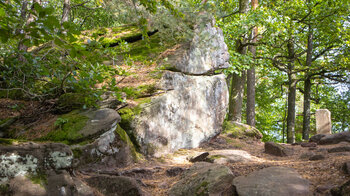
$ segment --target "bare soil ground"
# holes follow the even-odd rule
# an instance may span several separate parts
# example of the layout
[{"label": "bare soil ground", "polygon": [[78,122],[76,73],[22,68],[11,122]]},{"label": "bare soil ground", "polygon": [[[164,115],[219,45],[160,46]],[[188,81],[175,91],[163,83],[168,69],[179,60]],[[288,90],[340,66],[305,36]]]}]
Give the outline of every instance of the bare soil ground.
[{"label": "bare soil ground", "polygon": [[[144,184],[143,188],[152,195],[166,196],[173,183],[174,184],[179,180],[181,175],[174,176],[172,177],[167,174],[167,170],[180,167],[185,169],[190,167],[193,164],[188,161],[189,158],[197,155],[203,152],[209,152],[218,149],[237,149],[247,151],[253,156],[258,157],[259,159],[246,162],[226,163],[225,165],[229,167],[235,176],[247,175],[254,171],[273,166],[282,166],[296,169],[301,176],[310,181],[310,189],[311,195],[323,195],[321,194],[316,194],[316,188],[319,186],[338,186],[350,180],[350,176],[343,173],[342,168],[341,168],[344,162],[350,161],[350,152],[331,153],[327,153],[326,149],[344,145],[350,145],[350,143],[343,143],[332,145],[318,145],[315,149],[311,149],[298,145],[292,146],[285,143],[285,147],[292,148],[294,152],[293,155],[283,157],[279,157],[267,154],[264,151],[264,143],[257,141],[236,139],[234,147],[232,144],[215,144],[215,141],[208,145],[202,148],[190,149],[183,149],[158,159],[154,158],[145,162],[139,163],[122,170],[125,171],[131,171],[135,168],[144,168],[152,172],[147,175],[134,176],[132,177],[140,178]],[[323,154],[326,158],[323,160],[312,161],[299,157],[303,154],[313,152],[316,154]]]}]

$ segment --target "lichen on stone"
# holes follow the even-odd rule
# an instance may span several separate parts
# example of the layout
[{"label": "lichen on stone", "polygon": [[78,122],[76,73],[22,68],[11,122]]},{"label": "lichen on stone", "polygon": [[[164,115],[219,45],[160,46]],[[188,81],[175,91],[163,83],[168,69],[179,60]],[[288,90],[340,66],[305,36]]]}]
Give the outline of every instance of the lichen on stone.
[{"label": "lichen on stone", "polygon": [[57,171],[57,169],[61,169],[70,168],[72,163],[73,157],[73,155],[71,155],[65,152],[55,151],[54,152],[50,152],[49,155],[48,159],[46,161],[48,167],[54,167]]},{"label": "lichen on stone", "polygon": [[1,176],[0,183],[6,182],[8,179],[17,176],[21,175],[23,176],[29,173],[34,173],[34,175],[37,171],[38,165],[38,159],[30,155],[21,156],[15,153],[12,153],[8,154],[4,154],[0,155],[0,170]]}]

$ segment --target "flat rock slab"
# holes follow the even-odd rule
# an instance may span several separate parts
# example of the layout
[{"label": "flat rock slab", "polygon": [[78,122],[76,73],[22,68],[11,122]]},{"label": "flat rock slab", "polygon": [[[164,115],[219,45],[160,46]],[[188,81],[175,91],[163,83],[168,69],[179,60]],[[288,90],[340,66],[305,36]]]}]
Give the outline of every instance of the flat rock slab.
[{"label": "flat rock slab", "polygon": [[222,165],[203,162],[196,163],[186,171],[182,174],[181,178],[170,190],[169,195],[172,196],[209,195],[234,195],[234,190],[232,185],[233,175],[231,171],[228,167]]},{"label": "flat rock slab", "polygon": [[236,188],[236,190],[239,196],[307,196],[310,194],[309,189],[309,181],[301,177],[295,170],[291,168],[281,167],[271,167],[250,173],[248,176],[242,176],[238,177],[233,180],[233,184]]},{"label": "flat rock slab", "polygon": [[87,138],[91,137],[95,137],[111,129],[115,124],[120,122],[121,121],[121,117],[120,116],[115,110],[107,108],[102,109],[94,110],[89,110],[81,113],[81,115],[87,116],[89,119],[83,129],[78,132]]},{"label": "flat rock slab", "polygon": [[210,151],[210,154],[209,159],[213,160],[214,163],[223,164],[228,163],[245,162],[243,163],[254,161],[259,161],[260,159],[254,156],[243,150],[228,150],[224,149],[226,150],[218,150]]},{"label": "flat rock slab", "polygon": [[350,142],[350,132],[348,131],[344,132],[342,132],[329,135],[322,134],[318,134],[311,137],[310,140],[312,142],[317,142],[317,143],[322,145],[333,144],[337,144],[341,142]]}]

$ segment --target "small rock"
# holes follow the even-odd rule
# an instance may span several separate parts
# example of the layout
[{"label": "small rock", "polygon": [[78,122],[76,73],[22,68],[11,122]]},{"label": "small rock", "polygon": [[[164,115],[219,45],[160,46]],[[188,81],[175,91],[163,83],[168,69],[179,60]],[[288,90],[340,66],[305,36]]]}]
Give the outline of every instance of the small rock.
[{"label": "small rock", "polygon": [[316,193],[321,193],[319,194],[324,193],[328,191],[334,187],[335,186],[329,185],[319,185],[321,186],[317,186],[315,190]]},{"label": "small rock", "polygon": [[189,161],[193,163],[196,162],[208,161],[207,160],[208,155],[209,157],[209,153],[207,152],[205,152],[197,156],[190,159]]},{"label": "small rock", "polygon": [[342,169],[346,175],[347,174],[350,175],[350,161],[346,162],[345,162],[342,167]]},{"label": "small rock", "polygon": [[301,154],[299,158],[302,159],[308,159],[316,154],[313,152],[306,152],[302,154]]},{"label": "small rock", "polygon": [[293,146],[300,145],[300,142],[296,142],[294,143],[290,144]]},{"label": "small rock", "polygon": [[301,143],[301,147],[315,147],[318,145],[314,142],[311,142],[307,143]]},{"label": "small rock", "polygon": [[329,154],[330,153],[341,152],[349,152],[350,150],[350,146],[338,146],[340,147],[336,147],[328,149]]},{"label": "small rock", "polygon": [[185,169],[180,167],[174,167],[166,170],[166,175],[170,177],[173,177],[178,175],[182,173]]},{"label": "small rock", "polygon": [[277,156],[286,156],[290,154],[291,154],[291,149],[287,149],[287,148],[279,144],[272,142],[266,142],[265,145],[265,153]]},{"label": "small rock", "polygon": [[348,181],[342,185],[337,187],[332,188],[330,191],[332,195],[333,196],[349,196],[350,194],[350,180]]},{"label": "small rock", "polygon": [[308,159],[311,161],[321,160],[325,159],[325,156],[320,154],[317,154],[312,156]]}]

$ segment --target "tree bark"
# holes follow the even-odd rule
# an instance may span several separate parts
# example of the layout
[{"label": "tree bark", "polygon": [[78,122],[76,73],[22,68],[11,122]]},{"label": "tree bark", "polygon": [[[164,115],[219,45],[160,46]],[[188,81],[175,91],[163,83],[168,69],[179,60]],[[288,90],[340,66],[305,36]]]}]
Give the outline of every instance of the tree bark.
[{"label": "tree bark", "polygon": [[[303,116],[303,139],[307,140],[309,139],[310,123],[310,105],[311,93],[311,89],[312,83],[310,77],[308,76],[308,72],[306,72],[306,79],[304,82],[304,91]],[[308,25],[309,30],[307,46],[306,66],[307,67],[311,67],[312,63],[313,47],[313,33],[312,26]]]},{"label": "tree bark", "polygon": [[63,25],[63,23],[68,21],[69,19],[70,11],[71,9],[70,4],[70,0],[64,0],[63,9],[61,22]]},{"label": "tree bark", "polygon": [[304,100],[303,111],[304,109],[303,116],[303,138],[304,140],[308,140],[309,139],[310,121],[310,106],[311,92],[311,88],[312,84],[310,78],[307,78],[304,82]]},{"label": "tree bark", "polygon": [[[247,107],[246,112],[247,124],[251,126],[255,127],[255,67],[253,64],[250,69],[247,70]],[[256,43],[257,42],[258,28],[254,27],[251,34],[252,39],[252,43]],[[252,54],[254,59],[256,55],[256,46],[249,46],[248,49]],[[254,10],[257,8],[258,4],[258,0],[253,0],[251,1],[252,9]]]},{"label": "tree bark", "polygon": [[[229,101],[229,109],[228,120],[232,121],[241,122],[242,116],[243,95],[244,91],[244,87],[246,75],[246,71],[244,69],[240,75],[235,73],[231,74],[231,87]],[[243,14],[248,12],[249,8],[249,0],[240,0],[239,3],[239,13]],[[241,47],[241,43],[245,43],[246,39],[243,38],[243,40],[237,42],[238,44],[237,49],[240,54],[246,54],[246,48],[248,47]]]},{"label": "tree bark", "polygon": [[296,91],[296,86],[297,82],[296,75],[295,73],[292,73],[294,69],[294,45],[293,40],[290,40],[287,47],[288,47],[289,60],[288,67],[288,101],[287,122],[287,143],[294,143],[295,141],[295,111]]},{"label": "tree bark", "polygon": [[245,72],[244,70],[241,74],[241,75],[234,73],[232,74],[231,78],[231,86],[229,104],[229,109],[228,120],[236,122],[241,122],[242,118],[242,109],[244,92],[245,76]]}]

